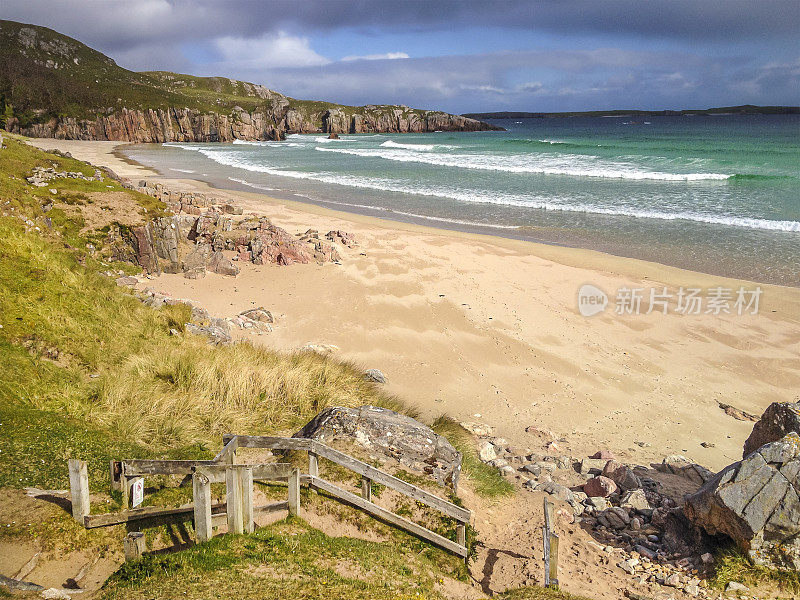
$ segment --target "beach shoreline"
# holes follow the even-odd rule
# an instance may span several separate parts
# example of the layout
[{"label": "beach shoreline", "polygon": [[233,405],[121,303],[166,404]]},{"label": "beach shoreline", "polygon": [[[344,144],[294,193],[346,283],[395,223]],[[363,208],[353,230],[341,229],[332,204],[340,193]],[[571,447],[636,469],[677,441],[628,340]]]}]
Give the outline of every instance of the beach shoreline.
[{"label": "beach shoreline", "polygon": [[[538,451],[548,442],[554,442],[558,453],[580,456],[608,448],[630,462],[659,462],[665,454],[682,454],[714,470],[739,458],[742,443],[753,423],[735,420],[720,409],[719,402],[758,415],[773,401],[800,401],[800,289],[736,280],[589,250],[415,224],[336,210],[317,204],[213,187],[191,178],[168,178],[125,157],[118,148],[126,143],[37,139],[30,142],[43,149],[58,149],[130,179],[164,183],[169,189],[198,192],[234,201],[248,213],[263,214],[292,234],[308,229],[349,231],[360,245],[342,249],[342,265],[244,265],[237,279],[211,274],[196,280],[165,274],[147,283],[156,290],[201,302],[214,316],[231,316],[254,306],[266,306],[276,317],[274,331],[257,337],[243,332],[240,336],[279,350],[293,350],[309,342],[337,345],[337,357],[385,372],[389,390],[420,411],[427,420],[446,412],[460,421],[487,424],[514,445]],[[619,288],[762,288],[759,315],[615,314],[612,310],[587,318],[577,312],[577,290],[586,283],[606,291],[611,299]]]}]

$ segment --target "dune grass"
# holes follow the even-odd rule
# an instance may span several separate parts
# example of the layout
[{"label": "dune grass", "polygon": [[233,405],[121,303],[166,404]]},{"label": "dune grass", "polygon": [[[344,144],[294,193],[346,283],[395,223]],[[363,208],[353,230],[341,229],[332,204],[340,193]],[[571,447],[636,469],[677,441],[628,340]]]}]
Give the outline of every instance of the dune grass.
[{"label": "dune grass", "polygon": [[[401,403],[364,379],[359,367],[310,353],[283,354],[244,343],[218,348],[209,346],[205,338],[182,333],[191,311],[185,304],[153,309],[145,305],[103,273],[121,266],[103,262],[102,254],[87,246],[91,232],[81,232],[83,224],[61,213],[57,205],[45,213],[41,207],[54,200],[46,188],[33,188],[23,180],[34,166],[56,164],[59,169],[94,173],[89,165],[36,150],[7,135],[0,157],[0,303],[0,359],[6,372],[0,379],[0,405],[24,407],[30,412],[15,412],[12,421],[36,428],[43,423],[30,410],[45,411],[100,435],[158,453],[181,448],[195,448],[199,454],[219,449],[222,433],[269,433],[298,427],[325,406],[373,404],[398,409]],[[58,179],[59,198],[75,190],[121,188],[116,182]]]},{"label": "dune grass", "polygon": [[782,592],[786,592],[796,595],[800,594],[800,572],[792,570],[775,570],[753,564],[747,556],[734,546],[730,546],[717,554],[716,558],[714,575],[709,581],[711,587],[724,590],[730,581],[734,581],[751,587],[762,586],[779,588]]},{"label": "dune grass", "polygon": [[486,497],[500,497],[513,493],[514,487],[508,480],[503,477],[499,470],[481,461],[477,451],[473,436],[451,417],[443,415],[434,421],[432,427],[435,432],[447,438],[462,455],[462,472],[473,485],[477,494]]}]

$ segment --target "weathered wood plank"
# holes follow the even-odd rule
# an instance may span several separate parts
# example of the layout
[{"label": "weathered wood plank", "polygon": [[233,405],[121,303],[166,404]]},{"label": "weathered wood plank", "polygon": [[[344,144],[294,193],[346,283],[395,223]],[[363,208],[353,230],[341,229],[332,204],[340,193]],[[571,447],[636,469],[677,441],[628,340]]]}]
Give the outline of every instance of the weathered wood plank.
[{"label": "weathered wood plank", "polygon": [[122,472],[125,477],[152,475],[183,475],[192,474],[192,468],[197,466],[210,465],[215,465],[214,461],[208,460],[127,460],[122,462]]},{"label": "weathered wood plank", "polygon": [[362,476],[361,482],[362,494],[362,498],[368,501],[372,502],[372,483],[370,479],[366,477]]},{"label": "weathered wood plank", "polygon": [[224,446],[222,450],[214,457],[213,462],[220,463],[235,464],[236,454],[238,446],[238,440],[237,436],[233,436]]},{"label": "weathered wood plank", "polygon": [[243,492],[241,486],[240,469],[232,467],[228,467],[225,472],[227,508],[228,533],[244,534],[244,525],[242,505],[242,500]]},{"label": "weathered wood plank", "polygon": [[310,450],[308,454],[309,462],[309,469],[308,474],[314,477],[319,477],[318,457],[316,453]]},{"label": "weathered wood plank", "polygon": [[143,555],[146,550],[146,542],[144,533],[140,532],[129,532],[124,539],[124,554],[126,562],[139,559]]},{"label": "weathered wood plank", "polygon": [[[245,465],[252,470],[252,476],[254,481],[267,480],[279,480],[286,479],[290,476],[292,468],[291,464],[287,463],[267,463],[269,464]],[[214,464],[216,465],[201,465],[194,468],[194,473],[200,473],[209,478],[212,483],[217,483],[226,482],[226,473],[228,469],[241,467],[243,465]]]},{"label": "weathered wood plank", "polygon": [[252,465],[253,479],[254,481],[263,480],[273,480],[286,479],[290,477],[292,470],[292,465],[289,463],[276,463],[272,464]]},{"label": "weathered wood plank", "polygon": [[371,479],[378,483],[385,485],[428,505],[462,522],[469,522],[471,515],[470,511],[438,497],[418,487],[401,480],[383,471],[325,445],[315,441],[312,448],[318,455]]},{"label": "weathered wood plank", "polygon": [[[143,519],[166,516],[192,515],[194,509],[193,505],[188,505],[175,508],[149,507],[139,508],[121,512],[90,515],[84,516],[84,526],[87,528],[92,528],[115,525]],[[225,503],[216,505],[211,508],[225,507]]]},{"label": "weathered wood plank", "polygon": [[68,459],[68,466],[73,519],[84,525],[84,519],[90,512],[89,486],[88,479],[88,467],[86,462],[76,459]]},{"label": "weathered wood plank", "polygon": [[238,446],[241,448],[259,448],[285,450],[293,450],[308,451],[311,447],[312,440],[304,438],[287,438],[268,436],[247,436],[227,434],[223,436],[223,442],[226,444],[234,437],[238,438]]},{"label": "weathered wood plank", "polygon": [[252,468],[246,466],[244,467],[238,467],[239,477],[239,483],[241,491],[241,500],[243,529],[245,533],[252,533],[254,529],[253,484],[253,472]]},{"label": "weathered wood plank", "polygon": [[207,541],[213,536],[212,521],[211,498],[211,483],[206,477],[201,474],[193,474],[193,507],[195,535],[198,543]]},{"label": "weathered wood plank", "polygon": [[290,515],[298,516],[300,504],[300,473],[299,469],[294,469],[288,479],[288,510]]},{"label": "weathered wood plank", "polygon": [[458,544],[415,523],[397,515],[386,509],[370,502],[323,479],[316,477],[311,477],[311,485],[332,495],[383,520],[462,557],[466,557],[468,552],[466,547]]}]

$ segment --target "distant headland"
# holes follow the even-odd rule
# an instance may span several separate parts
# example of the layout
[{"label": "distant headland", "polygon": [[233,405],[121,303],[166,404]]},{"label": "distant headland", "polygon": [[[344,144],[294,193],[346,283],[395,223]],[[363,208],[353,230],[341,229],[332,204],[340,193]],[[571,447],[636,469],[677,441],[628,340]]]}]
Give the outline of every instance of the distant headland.
[{"label": "distant headland", "polygon": [[706,109],[662,110],[631,110],[621,109],[601,111],[543,112],[511,112],[507,111],[495,112],[465,113],[461,116],[473,119],[504,119],[537,118],[595,117],[632,117],[704,115],[741,115],[764,114],[800,114],[800,106],[767,106],[742,105],[736,106],[710,108]]}]

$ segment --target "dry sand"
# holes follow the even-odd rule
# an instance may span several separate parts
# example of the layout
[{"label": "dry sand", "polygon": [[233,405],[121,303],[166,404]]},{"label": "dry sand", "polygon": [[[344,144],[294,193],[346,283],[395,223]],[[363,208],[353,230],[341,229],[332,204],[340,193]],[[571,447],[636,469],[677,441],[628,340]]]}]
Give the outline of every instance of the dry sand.
[{"label": "dry sand", "polygon": [[[161,181],[173,189],[201,191],[221,198],[233,198],[247,210],[266,215],[289,232],[342,229],[355,234],[360,246],[343,250],[342,265],[244,266],[236,279],[211,274],[193,281],[178,275],[161,275],[150,286],[175,296],[197,299],[216,316],[232,316],[252,306],[265,306],[277,317],[273,332],[252,338],[255,342],[285,351],[313,342],[337,345],[338,357],[385,372],[389,389],[430,419],[446,412],[459,420],[490,424],[498,434],[519,447],[541,450],[542,436],[526,432],[528,425],[554,432],[562,453],[580,457],[606,447],[630,462],[648,463],[677,452],[714,470],[738,459],[752,423],[727,416],[718,406],[719,401],[758,415],[773,401],[800,401],[800,289],[764,285],[759,315],[613,315],[613,297],[619,287],[661,288],[698,287],[755,288],[753,284],[595,252],[422,227],[341,212],[251,193],[213,190],[200,181],[166,178],[114,155],[118,142],[84,142],[44,139],[31,142],[44,149],[57,148],[135,180],[146,178]],[[577,312],[577,291],[585,283],[595,284],[612,296],[612,306],[604,313],[587,319]]]}]

